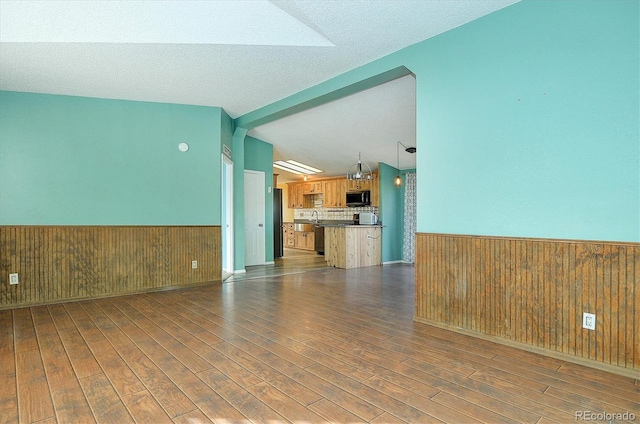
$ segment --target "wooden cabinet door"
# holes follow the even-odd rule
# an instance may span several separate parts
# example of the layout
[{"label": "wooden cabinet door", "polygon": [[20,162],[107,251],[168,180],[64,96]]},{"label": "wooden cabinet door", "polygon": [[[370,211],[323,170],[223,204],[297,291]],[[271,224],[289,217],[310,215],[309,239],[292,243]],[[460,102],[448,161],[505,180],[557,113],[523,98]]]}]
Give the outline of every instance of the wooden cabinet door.
[{"label": "wooden cabinet door", "polygon": [[338,180],[324,181],[323,196],[323,207],[337,207],[337,184]]},{"label": "wooden cabinet door", "polygon": [[296,184],[289,183],[288,186],[288,201],[287,201],[289,209],[295,209],[296,207]]},{"label": "wooden cabinet door", "polygon": [[373,180],[371,182],[371,205],[374,206],[380,206],[380,198],[379,181],[378,174],[374,172],[373,176]]},{"label": "wooden cabinet door", "polygon": [[308,195],[313,194],[317,194],[322,193],[322,182],[307,182],[303,184],[303,194],[307,194]]},{"label": "wooden cabinet door", "polygon": [[296,195],[296,201],[295,199],[296,208],[304,208],[304,185],[300,183],[296,185],[296,191],[295,189]]},{"label": "wooden cabinet door", "polygon": [[348,186],[348,181],[345,177],[345,179],[341,179],[337,181],[337,192],[336,207],[346,207],[346,194]]},{"label": "wooden cabinet door", "polygon": [[352,180],[348,180],[349,182],[348,191],[370,190],[371,185],[371,181],[369,180],[364,180],[358,181]]},{"label": "wooden cabinet door", "polygon": [[305,234],[305,239],[306,243],[305,245],[306,249],[310,250],[314,250],[315,246],[315,234],[312,232],[308,232],[306,233]]}]

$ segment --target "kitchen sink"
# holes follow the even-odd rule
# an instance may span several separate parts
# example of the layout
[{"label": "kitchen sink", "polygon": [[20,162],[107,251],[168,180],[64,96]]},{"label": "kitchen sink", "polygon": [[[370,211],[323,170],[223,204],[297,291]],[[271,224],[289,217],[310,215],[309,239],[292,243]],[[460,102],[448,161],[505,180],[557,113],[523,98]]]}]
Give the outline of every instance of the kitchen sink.
[{"label": "kitchen sink", "polygon": [[294,229],[295,231],[308,232],[313,232],[314,230],[314,224],[310,223],[294,223]]}]

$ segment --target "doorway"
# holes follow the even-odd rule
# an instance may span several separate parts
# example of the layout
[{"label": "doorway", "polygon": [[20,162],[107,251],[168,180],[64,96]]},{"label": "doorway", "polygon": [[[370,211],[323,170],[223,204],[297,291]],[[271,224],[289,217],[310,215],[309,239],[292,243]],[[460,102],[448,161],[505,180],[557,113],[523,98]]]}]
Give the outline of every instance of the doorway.
[{"label": "doorway", "polygon": [[223,281],[233,274],[234,260],[233,225],[233,163],[228,157],[223,154],[222,157],[222,275]]},{"label": "doorway", "polygon": [[265,173],[261,171],[244,170],[244,192],[245,214],[245,266],[264,265],[266,252],[265,239],[266,235],[265,226],[265,209],[266,205],[265,192]]}]

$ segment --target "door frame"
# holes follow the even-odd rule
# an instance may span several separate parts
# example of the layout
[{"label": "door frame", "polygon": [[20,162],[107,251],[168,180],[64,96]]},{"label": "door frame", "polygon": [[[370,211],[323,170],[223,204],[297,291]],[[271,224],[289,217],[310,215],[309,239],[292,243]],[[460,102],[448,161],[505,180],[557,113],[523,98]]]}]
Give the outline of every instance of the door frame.
[{"label": "door frame", "polygon": [[[266,238],[267,234],[266,227],[266,200],[265,195],[266,173],[263,171],[244,169],[244,176],[245,216],[244,220],[245,236],[245,266],[266,265]],[[247,219],[247,205],[251,205],[253,209],[257,209],[253,207],[258,205],[262,212],[260,218],[261,224],[259,224],[262,229],[262,237],[259,243],[257,244],[260,255],[258,255],[259,259],[259,263],[253,263],[250,265],[247,259],[248,247],[246,243]],[[247,175],[254,175],[260,178],[262,182],[258,191],[258,193],[254,193],[255,196],[252,196],[253,202],[246,202],[246,197],[248,193],[247,188]]]},{"label": "door frame", "polygon": [[222,153],[222,232],[222,272],[229,274],[234,274],[234,228],[233,177],[233,161]]}]

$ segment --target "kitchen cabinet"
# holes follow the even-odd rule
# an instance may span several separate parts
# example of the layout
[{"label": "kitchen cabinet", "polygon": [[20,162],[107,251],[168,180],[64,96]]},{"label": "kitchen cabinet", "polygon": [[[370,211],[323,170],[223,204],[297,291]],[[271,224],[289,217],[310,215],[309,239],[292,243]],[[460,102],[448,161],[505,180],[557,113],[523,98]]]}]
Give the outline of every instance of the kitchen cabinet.
[{"label": "kitchen cabinet", "polygon": [[346,202],[347,182],[347,178],[338,180],[337,185],[337,190],[338,194],[337,198],[336,207],[338,207],[342,208],[346,207]]},{"label": "kitchen cabinet", "polygon": [[379,206],[379,187],[378,174],[373,172],[371,180],[361,181],[348,180],[345,178],[337,178],[314,182],[296,183],[288,183],[288,207],[292,209],[310,208],[314,207],[314,195],[322,194],[324,208],[346,208],[346,191],[371,190],[371,206]]},{"label": "kitchen cabinet", "polygon": [[378,176],[378,174],[374,172],[373,177],[371,184],[370,190],[371,192],[371,206],[374,206],[379,207],[380,205],[380,186]]},{"label": "kitchen cabinet", "polygon": [[295,239],[294,243],[295,243],[294,247],[298,249],[310,250],[314,250],[314,245],[315,239],[314,232],[309,232],[295,231]]},{"label": "kitchen cabinet", "polygon": [[289,183],[288,186],[288,207],[292,209],[297,209],[304,208],[305,201],[304,196],[304,183]]},{"label": "kitchen cabinet", "polygon": [[339,180],[329,180],[324,182],[323,193],[323,207],[337,207],[338,203],[338,186]]},{"label": "kitchen cabinet", "polygon": [[303,194],[306,195],[315,194],[319,194],[323,192],[323,186],[322,182],[305,182],[307,183],[303,183]]},{"label": "kitchen cabinet", "polygon": [[342,208],[346,207],[345,200],[346,202],[346,195],[348,184],[348,180],[345,178],[338,179],[328,180],[324,182],[323,194],[324,200],[324,207],[333,207]]},{"label": "kitchen cabinet", "polygon": [[283,226],[283,236],[284,246],[288,248],[294,248],[295,246],[295,237],[294,224],[292,223],[285,223]]},{"label": "kitchen cabinet", "polygon": [[[345,191],[352,191],[369,190],[371,195],[371,206],[380,207],[380,195],[378,175],[377,173],[372,173],[372,179],[363,181],[345,180],[346,184],[346,188]],[[345,195],[344,192],[341,196],[343,203]]]},{"label": "kitchen cabinet", "polygon": [[346,269],[381,265],[381,241],[382,227],[375,225],[354,225],[350,226],[325,226],[325,259],[328,266]]},{"label": "kitchen cabinet", "polygon": [[296,205],[296,201],[295,184],[289,184],[287,185],[288,189],[288,197],[287,204],[288,208],[293,209],[295,209]]},{"label": "kitchen cabinet", "polygon": [[372,190],[371,189],[371,180],[363,180],[359,181],[355,180],[347,180],[347,191]]}]

